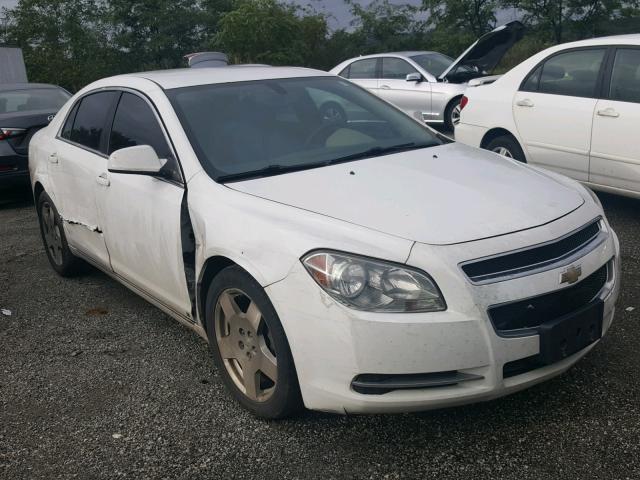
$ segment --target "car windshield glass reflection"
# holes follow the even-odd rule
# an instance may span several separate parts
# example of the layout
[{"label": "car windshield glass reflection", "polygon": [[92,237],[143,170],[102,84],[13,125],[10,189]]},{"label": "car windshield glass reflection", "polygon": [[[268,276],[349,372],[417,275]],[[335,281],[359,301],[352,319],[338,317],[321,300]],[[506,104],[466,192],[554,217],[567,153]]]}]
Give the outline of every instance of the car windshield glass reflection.
[{"label": "car windshield glass reflection", "polygon": [[334,77],[313,77],[309,78],[278,79],[207,85],[174,89],[167,93],[205,170],[216,180],[223,181],[277,174],[377,156],[389,153],[438,145],[445,141],[430,130],[383,101],[345,80]]},{"label": "car windshield glass reflection", "polygon": [[426,54],[421,54],[409,57],[426,71],[436,77],[440,75],[453,63],[453,59],[445,55],[438,53],[430,53]]},{"label": "car windshield glass reflection", "polygon": [[40,89],[32,89],[0,91],[0,114],[28,111],[35,111],[44,110],[52,112],[59,110],[70,97],[64,90],[53,88],[44,88]]}]

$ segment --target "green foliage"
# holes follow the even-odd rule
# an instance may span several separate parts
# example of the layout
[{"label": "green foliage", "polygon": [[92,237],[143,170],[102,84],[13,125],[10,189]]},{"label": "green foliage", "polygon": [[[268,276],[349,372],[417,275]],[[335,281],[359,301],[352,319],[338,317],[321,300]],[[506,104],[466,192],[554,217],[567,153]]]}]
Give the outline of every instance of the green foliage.
[{"label": "green foliage", "polygon": [[310,10],[305,10],[289,4],[279,3],[275,0],[241,0],[234,5],[234,9],[223,15],[219,23],[219,31],[215,39],[215,46],[229,53],[235,63],[265,63],[277,65],[287,64],[312,65],[314,56],[318,54],[327,37],[327,25],[325,17]]},{"label": "green foliage", "polygon": [[499,4],[498,0],[423,0],[423,7],[429,14],[429,23],[437,29],[451,33],[458,33],[463,32],[474,37],[478,37],[492,30],[496,25],[496,18],[495,14]]},{"label": "green foliage", "polygon": [[121,73],[184,66],[184,54],[213,49],[225,51],[234,63],[265,63],[277,65],[298,65],[329,69],[344,60],[358,55],[397,50],[435,50],[455,57],[478,37],[495,27],[498,8],[515,7],[528,27],[527,35],[503,59],[498,71],[504,71],[540,50],[557,42],[601,35],[637,32],[640,24],[640,0],[423,0],[420,6],[398,3],[392,0],[345,0],[353,18],[349,28],[331,31],[328,25],[328,15],[286,2],[292,0],[20,0],[17,6],[4,11],[8,21],[6,32],[0,30],[0,42],[22,47],[31,81],[57,83],[74,92],[97,78]]}]

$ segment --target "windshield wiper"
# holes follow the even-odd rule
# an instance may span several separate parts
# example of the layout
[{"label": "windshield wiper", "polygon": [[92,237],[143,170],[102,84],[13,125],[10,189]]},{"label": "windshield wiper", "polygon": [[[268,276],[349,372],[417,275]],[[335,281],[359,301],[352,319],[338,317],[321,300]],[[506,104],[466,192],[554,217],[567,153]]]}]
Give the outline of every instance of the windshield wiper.
[{"label": "windshield wiper", "polygon": [[411,150],[426,148],[440,145],[440,143],[419,143],[412,142],[384,147],[380,146],[373,147],[364,151],[348,155],[326,162],[326,165],[331,165],[349,161],[394,153]]},{"label": "windshield wiper", "polygon": [[217,177],[217,182],[222,182],[246,179],[257,178],[265,176],[269,176],[303,170],[320,166],[317,164],[309,164],[291,165],[293,166],[286,165],[274,164],[263,168],[251,171],[228,174]]},{"label": "windshield wiper", "polygon": [[232,181],[264,177],[327,166],[359,159],[377,156],[404,151],[425,148],[440,145],[439,143],[419,143],[412,142],[385,147],[377,146],[361,152],[352,154],[327,161],[318,162],[306,164],[288,165],[273,164],[261,169],[218,176],[217,181],[222,183]]}]

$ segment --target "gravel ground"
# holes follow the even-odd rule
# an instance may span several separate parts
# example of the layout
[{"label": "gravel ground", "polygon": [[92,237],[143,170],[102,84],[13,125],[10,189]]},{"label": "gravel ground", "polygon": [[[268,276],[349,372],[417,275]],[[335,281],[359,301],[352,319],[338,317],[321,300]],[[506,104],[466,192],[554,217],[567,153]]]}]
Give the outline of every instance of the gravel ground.
[{"label": "gravel ground", "polygon": [[40,243],[35,214],[27,194],[15,193],[0,206],[0,307],[12,310],[12,316],[0,315],[0,479],[126,478],[399,478],[640,479],[640,331],[640,201],[601,195],[610,220],[621,237],[623,252],[623,291],[616,320],[608,335],[584,360],[564,375],[530,390],[489,403],[419,414],[345,417],[309,412],[287,421],[266,422],[255,419],[231,401],[210,363],[205,342],[107,276],[94,271],[74,280],[60,280],[49,266]]}]

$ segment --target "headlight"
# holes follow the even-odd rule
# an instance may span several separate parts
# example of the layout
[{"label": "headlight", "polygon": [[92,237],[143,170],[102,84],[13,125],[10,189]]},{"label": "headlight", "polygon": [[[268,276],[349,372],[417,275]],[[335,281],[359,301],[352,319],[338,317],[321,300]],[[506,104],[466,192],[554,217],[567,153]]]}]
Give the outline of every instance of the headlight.
[{"label": "headlight", "polygon": [[602,209],[603,208],[601,202],[599,198],[596,194],[591,188],[584,186],[584,187],[588,192],[591,196],[596,204]]},{"label": "headlight", "polygon": [[354,309],[379,312],[427,312],[442,311],[446,309],[446,304],[435,282],[424,273],[404,266],[342,253],[330,252],[313,252],[302,258],[304,266],[316,282],[330,295],[338,301]]}]

